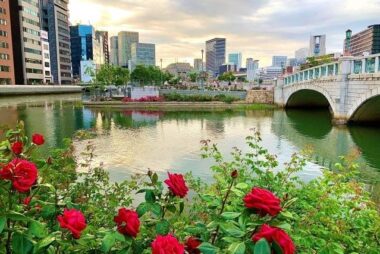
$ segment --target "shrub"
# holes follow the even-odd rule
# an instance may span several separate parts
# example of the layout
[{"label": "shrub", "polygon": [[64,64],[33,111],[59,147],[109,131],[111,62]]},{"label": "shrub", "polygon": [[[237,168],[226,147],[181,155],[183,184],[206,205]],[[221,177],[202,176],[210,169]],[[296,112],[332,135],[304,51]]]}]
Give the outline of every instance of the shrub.
[{"label": "shrub", "polygon": [[122,101],[122,102],[126,103],[131,102],[160,102],[164,101],[164,98],[159,96],[147,96],[143,97],[139,99],[132,99],[128,97],[123,98]]},{"label": "shrub", "polygon": [[[294,175],[306,165],[306,157],[294,155],[281,171],[277,171],[278,165],[276,158],[259,145],[260,138],[258,134],[247,138],[247,143],[251,150],[245,154],[235,148],[230,162],[224,160],[216,145],[203,140],[202,157],[216,159],[212,169],[215,181],[209,185],[189,175],[169,173],[167,179],[163,183],[155,172],[150,171],[146,174],[132,176],[130,180],[117,183],[110,182],[108,175],[102,168],[93,166],[94,148],[90,142],[78,159],[74,157],[71,142],[67,140],[65,149],[55,149],[47,159],[43,159],[35,152],[41,142],[31,143],[20,124],[16,130],[7,130],[5,141],[0,144],[0,159],[2,168],[0,172],[0,253],[132,253],[136,254],[155,253],[181,254],[186,253],[210,253],[259,254],[282,253],[286,254],[299,253],[378,253],[380,228],[380,218],[363,185],[356,181],[356,165],[345,161],[336,165],[336,171],[326,171],[324,176],[309,183],[303,183]],[[21,153],[12,150],[14,142],[22,142]],[[136,208],[132,201],[137,197]]]}]

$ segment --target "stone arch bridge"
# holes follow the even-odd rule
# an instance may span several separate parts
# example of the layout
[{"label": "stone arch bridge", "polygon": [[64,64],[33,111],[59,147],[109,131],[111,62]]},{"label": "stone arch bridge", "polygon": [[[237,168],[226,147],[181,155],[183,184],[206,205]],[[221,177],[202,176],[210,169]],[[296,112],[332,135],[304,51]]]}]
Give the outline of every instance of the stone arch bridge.
[{"label": "stone arch bridge", "polygon": [[350,122],[380,123],[380,54],[360,57],[341,57],[338,61],[304,70],[286,76],[282,79],[277,80],[275,90],[275,103],[281,106],[289,108],[294,107],[310,108],[313,107],[328,107],[333,117],[333,122],[337,124],[346,124]]}]

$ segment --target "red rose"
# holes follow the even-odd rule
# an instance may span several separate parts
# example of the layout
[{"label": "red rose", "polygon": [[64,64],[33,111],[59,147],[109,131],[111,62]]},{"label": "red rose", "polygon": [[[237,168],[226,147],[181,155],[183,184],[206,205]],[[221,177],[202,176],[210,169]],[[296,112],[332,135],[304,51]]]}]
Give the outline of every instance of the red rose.
[{"label": "red rose", "polygon": [[231,173],[231,177],[233,178],[237,178],[238,176],[238,172],[239,171],[235,170]]},{"label": "red rose", "polygon": [[199,249],[197,248],[201,245],[201,241],[199,240],[195,237],[189,237],[186,242],[185,244],[185,248],[188,253],[191,254],[199,254],[201,253]]},{"label": "red rose", "polygon": [[294,254],[295,252],[295,248],[294,244],[292,240],[287,234],[286,232],[279,228],[275,227],[270,227],[269,225],[265,224],[263,224],[259,232],[253,235],[252,240],[255,242],[259,241],[260,239],[264,238],[270,243],[276,242],[278,246],[282,249],[283,253],[284,254]]},{"label": "red rose", "polygon": [[152,249],[152,254],[184,254],[184,246],[178,242],[176,238],[169,234],[170,235],[164,236],[158,235],[151,245]]},{"label": "red rose", "polygon": [[28,192],[35,183],[38,175],[37,168],[34,164],[26,160],[21,159],[17,158],[10,162],[5,166],[4,166],[0,172],[0,178],[3,179],[12,181],[12,184],[15,189],[20,192]]},{"label": "red rose", "polygon": [[29,206],[30,203],[32,198],[33,197],[29,196],[27,197],[23,200],[23,204],[26,206]]},{"label": "red rose", "polygon": [[259,215],[264,216],[265,216],[269,214],[271,216],[275,216],[279,214],[282,209],[280,205],[280,199],[276,197],[273,193],[265,189],[257,188],[253,188],[251,192],[246,195],[243,200],[245,204],[245,208],[246,207],[250,209],[254,209]]},{"label": "red rose", "polygon": [[118,215],[114,217],[114,220],[117,225],[117,228],[118,232],[124,235],[128,235],[133,237],[135,238],[139,232],[140,226],[140,221],[138,217],[138,214],[134,211],[123,208],[119,208]]},{"label": "red rose", "polygon": [[183,175],[179,174],[172,174],[168,173],[169,178],[164,181],[165,182],[172,193],[173,195],[178,196],[182,198],[186,196],[188,192],[188,188],[186,185]]},{"label": "red rose", "polygon": [[32,142],[37,145],[43,145],[45,141],[44,138],[44,136],[40,134],[33,134],[32,138]]},{"label": "red rose", "polygon": [[17,141],[15,142],[11,145],[11,149],[14,154],[18,155],[22,153],[23,151],[23,143],[21,141]]},{"label": "red rose", "polygon": [[79,239],[82,231],[87,227],[84,215],[79,211],[75,209],[65,209],[63,215],[59,215],[57,218],[61,228],[65,228],[71,231],[72,235],[75,239]]}]

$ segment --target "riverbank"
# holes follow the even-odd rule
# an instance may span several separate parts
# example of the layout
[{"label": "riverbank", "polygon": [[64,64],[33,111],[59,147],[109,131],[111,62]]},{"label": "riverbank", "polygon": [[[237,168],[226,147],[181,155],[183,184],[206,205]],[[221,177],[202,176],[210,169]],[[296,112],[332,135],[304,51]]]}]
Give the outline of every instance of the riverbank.
[{"label": "riverbank", "polygon": [[175,102],[177,101],[169,102],[130,102],[126,103],[118,101],[106,101],[98,102],[84,101],[83,105],[90,108],[111,108],[134,109],[141,109],[145,110],[154,109],[163,109],[168,110],[173,109],[177,110],[210,109],[273,109],[278,107],[272,104],[256,104],[248,103],[240,101],[231,103],[217,102],[219,101],[209,102]]},{"label": "riverbank", "polygon": [[37,95],[56,94],[60,94],[81,93],[82,91],[82,87],[78,86],[66,85],[1,85],[0,88],[0,97],[3,96],[9,96],[32,95]]}]

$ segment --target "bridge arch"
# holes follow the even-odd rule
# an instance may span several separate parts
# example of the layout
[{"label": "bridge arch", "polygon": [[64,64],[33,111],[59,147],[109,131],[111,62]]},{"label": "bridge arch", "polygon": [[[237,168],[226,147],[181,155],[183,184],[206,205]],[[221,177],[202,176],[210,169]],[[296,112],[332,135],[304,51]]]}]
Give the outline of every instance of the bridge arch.
[{"label": "bridge arch", "polygon": [[290,90],[285,98],[285,108],[298,107],[324,107],[329,108],[334,117],[336,110],[336,105],[330,95],[326,90],[321,87],[314,85],[309,84],[307,85],[294,85]]},{"label": "bridge arch", "polygon": [[351,108],[348,113],[349,122],[364,122],[371,123],[380,124],[380,87],[372,89],[358,99]]}]

